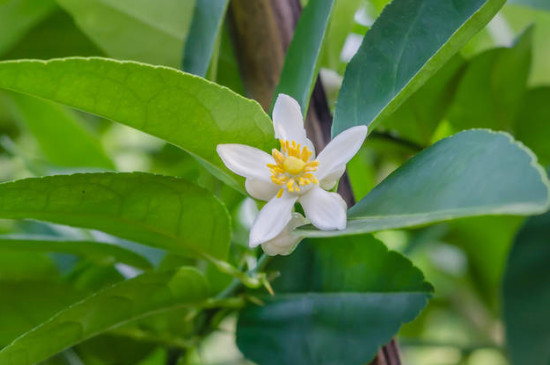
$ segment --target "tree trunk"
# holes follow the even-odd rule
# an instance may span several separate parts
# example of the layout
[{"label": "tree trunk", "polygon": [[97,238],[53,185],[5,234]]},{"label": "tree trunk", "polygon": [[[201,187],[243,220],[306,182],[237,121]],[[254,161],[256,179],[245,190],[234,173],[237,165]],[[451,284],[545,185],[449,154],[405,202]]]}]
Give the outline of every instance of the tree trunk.
[{"label": "tree trunk", "polygon": [[[269,112],[271,104],[284,62],[284,55],[291,41],[295,27],[301,12],[300,0],[231,0],[229,11],[229,17],[232,33],[232,39],[235,47],[240,70],[247,93],[261,104],[265,111]],[[306,128],[309,138],[313,141],[318,154],[330,140],[332,117],[321,81],[318,76],[312,95],[306,119]],[[374,365],[401,365],[397,343],[395,339],[380,349],[377,357],[369,364]],[[354,197],[348,177],[345,173],[339,184],[338,191],[350,207],[355,204]]]}]

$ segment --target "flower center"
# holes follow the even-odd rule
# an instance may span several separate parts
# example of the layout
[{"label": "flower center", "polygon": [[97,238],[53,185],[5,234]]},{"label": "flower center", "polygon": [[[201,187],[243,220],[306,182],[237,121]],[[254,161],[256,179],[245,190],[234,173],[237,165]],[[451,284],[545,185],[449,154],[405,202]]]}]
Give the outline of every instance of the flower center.
[{"label": "flower center", "polygon": [[317,171],[318,161],[309,161],[313,154],[306,146],[301,146],[294,141],[288,141],[280,140],[281,146],[281,151],[273,148],[272,155],[277,164],[268,164],[272,174],[271,180],[276,184],[282,186],[277,195],[278,199],[282,196],[285,186],[289,192],[300,192],[300,187],[308,185],[312,183],[319,183],[312,172]]}]

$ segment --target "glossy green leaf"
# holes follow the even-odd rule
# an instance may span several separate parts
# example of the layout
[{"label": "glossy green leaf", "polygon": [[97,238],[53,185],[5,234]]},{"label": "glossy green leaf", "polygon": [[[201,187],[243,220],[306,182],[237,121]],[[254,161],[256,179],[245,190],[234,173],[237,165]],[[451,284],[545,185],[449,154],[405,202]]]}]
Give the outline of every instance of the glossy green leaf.
[{"label": "glossy green leaf", "polygon": [[550,87],[542,87],[530,90],[524,94],[521,106],[515,122],[514,129],[516,138],[524,143],[533,150],[543,165],[550,165],[550,128]]},{"label": "glossy green leaf", "polygon": [[0,294],[1,292],[0,309],[0,348],[6,346],[16,338],[34,327],[47,320],[54,314],[82,298],[80,294],[68,284],[51,281],[47,281],[43,278],[23,281],[7,280],[4,277],[0,282]]},{"label": "glossy green leaf", "polygon": [[203,77],[206,75],[214,50],[227,7],[228,0],[196,0],[193,18],[185,46],[185,51],[183,57],[183,70],[190,73]]},{"label": "glossy green leaf", "polygon": [[113,162],[108,158],[97,137],[92,135],[84,126],[84,121],[74,112],[56,104],[20,94],[12,94],[9,98],[13,107],[13,111],[20,121],[26,125],[38,142],[42,150],[52,164],[67,167],[94,167],[108,169],[114,169]]},{"label": "glossy green leaf", "polygon": [[464,0],[460,1],[448,0],[396,0],[386,6],[383,12],[366,35],[359,50],[347,67],[336,108],[332,132],[333,136],[350,127],[363,124],[370,126],[371,131],[378,122],[392,113],[397,107],[432,75],[478,31],[485,26],[501,7],[506,0]]},{"label": "glossy green leaf", "polygon": [[547,365],[550,361],[550,349],[549,345],[550,331],[548,324],[550,320],[550,272],[548,264],[550,259],[550,212],[540,216],[529,218],[518,234],[510,253],[503,283],[503,295],[504,319],[506,327],[506,340],[512,364],[517,365],[529,364],[536,365]]},{"label": "glossy green leaf", "polygon": [[311,229],[297,231],[308,236],[326,236],[378,231],[388,229],[415,226],[470,216],[511,214],[516,215],[527,215],[545,212],[549,205],[549,185],[547,177],[530,150],[513,140],[511,136],[505,133],[485,130],[468,130],[442,140],[418,154],[395,171],[348,211],[348,227],[343,231],[318,231]]},{"label": "glossy green leaf", "polygon": [[8,0],[0,4],[0,24],[2,24],[0,31],[0,55],[2,55],[18,42],[28,31],[55,10],[56,5],[54,0]]},{"label": "glossy green leaf", "polygon": [[298,101],[304,114],[308,108],[310,95],[314,85],[318,71],[319,57],[321,53],[321,49],[328,27],[327,27],[333,6],[335,0],[310,0],[304,9],[297,24],[292,41],[288,49],[280,79],[275,95],[281,93],[289,95]]},{"label": "glossy green leaf", "polygon": [[276,296],[262,296],[265,306],[250,305],[240,313],[237,330],[237,344],[245,356],[262,365],[281,364],[365,364],[376,355],[379,347],[390,341],[403,323],[413,320],[425,306],[432,290],[431,285],[425,282],[422,273],[400,254],[390,251],[379,241],[368,235],[352,237],[343,237],[302,243],[291,256],[276,258],[268,270],[280,270],[281,276],[273,283]]},{"label": "glossy green leaf", "polygon": [[26,179],[0,184],[0,217],[12,219],[33,219],[99,230],[126,239],[177,252],[198,255],[206,254],[214,257],[224,259],[228,252],[230,236],[230,226],[228,213],[220,201],[209,192],[181,179],[143,173],[91,173],[85,174],[63,175]]},{"label": "glossy green leaf", "polygon": [[57,0],[60,6],[73,16],[77,25],[103,50],[112,57],[175,67],[180,66],[185,37],[190,24],[194,2],[189,0],[183,1],[161,0],[152,1],[146,0]]},{"label": "glossy green leaf", "polygon": [[236,178],[223,164],[216,152],[216,146],[221,143],[238,143],[252,146],[268,151],[274,143],[271,121],[257,102],[240,96],[227,89],[198,77],[168,68],[148,66],[144,64],[97,58],[70,58],[45,62],[37,61],[10,61],[0,62],[0,87],[54,101],[128,125],[178,146],[204,161],[226,181],[238,187]]},{"label": "glossy green leaf", "polygon": [[510,0],[507,2],[514,4],[524,5],[539,9],[546,10],[550,11],[550,3],[546,0]]},{"label": "glossy green leaf", "polygon": [[146,270],[152,268],[151,263],[143,257],[129,250],[113,244],[91,241],[85,241],[61,239],[54,237],[26,236],[18,236],[0,235],[0,252],[12,251],[19,252],[54,252],[71,254],[88,258],[96,262],[107,264],[118,262]]},{"label": "glossy green leaf", "polygon": [[529,28],[512,48],[502,48],[492,49],[477,56],[470,61],[458,86],[454,100],[447,117],[454,129],[459,130],[482,127],[497,130],[510,130],[518,114],[519,109],[527,84],[531,61],[531,49],[533,29]]},{"label": "glossy green leaf", "polygon": [[144,274],[133,279],[116,284],[97,293],[59,312],[50,319],[17,339],[0,352],[0,363],[7,365],[30,365],[46,359],[62,350],[108,330],[114,327],[158,311],[180,306],[182,307],[196,305],[205,300],[208,292],[206,282],[200,273],[194,269],[187,268],[177,270]]}]

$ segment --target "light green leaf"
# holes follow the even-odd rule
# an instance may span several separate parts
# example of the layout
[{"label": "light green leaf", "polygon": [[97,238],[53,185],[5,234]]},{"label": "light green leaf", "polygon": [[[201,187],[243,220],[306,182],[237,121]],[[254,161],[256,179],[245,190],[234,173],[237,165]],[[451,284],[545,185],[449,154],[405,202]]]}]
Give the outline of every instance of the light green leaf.
[{"label": "light green leaf", "polygon": [[518,40],[512,48],[502,48],[492,49],[477,56],[470,61],[458,86],[454,100],[447,118],[456,131],[465,129],[482,127],[497,130],[510,130],[518,114],[519,109],[527,84],[531,61],[531,51],[533,28],[529,28]]},{"label": "light green leaf", "polygon": [[274,282],[275,296],[263,296],[264,306],[250,305],[240,313],[237,330],[237,344],[245,356],[262,365],[289,364],[317,365],[330,364],[365,364],[376,355],[379,347],[390,341],[403,323],[413,320],[425,306],[432,290],[431,285],[425,282],[422,273],[400,254],[390,251],[379,241],[368,235],[352,237],[343,237],[302,243],[292,255],[275,259],[269,268],[280,272],[282,276]]},{"label": "light green leaf", "polygon": [[227,8],[228,0],[196,0],[194,13],[191,25],[187,39],[183,59],[183,70],[196,75],[204,77],[206,74],[209,66],[224,17]]},{"label": "light green leaf", "polygon": [[550,331],[548,324],[550,320],[550,272],[548,264],[550,259],[550,212],[540,216],[530,218],[519,232],[510,253],[503,283],[503,310],[506,329],[506,340],[512,364],[517,365],[529,364],[534,365],[547,365],[550,361],[550,349],[549,345]]},{"label": "light green leaf", "polygon": [[168,68],[151,66],[133,62],[123,62],[98,58],[69,58],[44,62],[40,61],[10,61],[0,62],[0,87],[61,103],[135,128],[163,139],[182,148],[205,162],[223,179],[237,188],[242,179],[237,179],[223,164],[216,152],[216,146],[221,143],[239,143],[267,150],[275,145],[271,121],[257,102],[238,95],[227,89],[198,77]]},{"label": "light green leaf", "polygon": [[355,125],[369,125],[371,132],[377,123],[392,113],[397,107],[432,75],[478,31],[485,26],[502,6],[505,0],[400,0],[396,0],[386,6],[383,12],[366,35],[359,50],[347,67],[336,108],[332,132],[333,136]]},{"label": "light green leaf", "polygon": [[549,122],[550,120],[550,87],[542,87],[530,90],[524,94],[521,107],[514,125],[515,134],[516,138],[524,143],[533,150],[540,160],[543,165],[550,165],[550,128]]},{"label": "light green leaf", "polygon": [[309,236],[329,236],[367,232],[422,225],[447,220],[470,216],[510,214],[517,215],[527,215],[545,212],[549,204],[549,183],[545,173],[536,161],[536,157],[527,148],[513,140],[507,133],[484,130],[468,130],[442,140],[413,157],[372,190],[369,194],[348,211],[348,227],[342,231],[334,231],[298,230],[299,234],[305,234]]},{"label": "light green leaf", "polygon": [[21,122],[25,124],[37,140],[42,150],[52,164],[67,167],[94,167],[108,169],[114,169],[113,162],[108,158],[103,149],[98,138],[92,135],[84,126],[84,121],[74,112],[56,104],[19,94],[11,94],[9,98],[15,114]]},{"label": "light green leaf", "polygon": [[42,237],[38,236],[18,236],[0,235],[0,252],[5,253],[6,251],[19,252],[53,252],[66,253],[75,255],[85,257],[99,263],[110,264],[118,262],[133,266],[144,270],[151,269],[152,265],[148,260],[134,252],[113,244],[91,241],[69,240],[46,236]]},{"label": "light green leaf", "polygon": [[77,25],[103,50],[110,56],[120,59],[125,59],[175,67],[180,67],[185,37],[191,21],[192,12],[194,1],[157,0],[153,2],[148,0],[57,0],[60,6],[73,16]]},{"label": "light green leaf", "polygon": [[229,216],[223,204],[211,193],[181,179],[143,173],[91,173],[85,174],[63,175],[26,179],[0,184],[0,217],[11,219],[33,219],[80,227],[95,229],[123,238],[181,253],[196,255],[209,255],[216,258],[225,259],[229,248],[230,232]]},{"label": "light green leaf", "polygon": [[39,326],[21,336],[0,352],[0,363],[7,365],[28,365],[35,364],[67,348],[112,328],[152,313],[176,307],[194,306],[207,298],[208,292],[206,282],[200,273],[194,269],[187,268],[177,270],[144,274],[133,279],[116,284],[97,293],[59,312],[50,319]]},{"label": "light green leaf", "polygon": [[550,11],[550,3],[546,0],[509,0],[509,3],[516,4],[524,5],[539,9],[546,10]]},{"label": "light green leaf", "polygon": [[318,71],[319,57],[321,53],[321,49],[328,27],[327,27],[332,8],[335,0],[310,0],[304,9],[296,27],[292,41],[288,49],[280,79],[275,95],[281,93],[289,95],[299,102],[304,115],[308,108],[310,95],[314,85]]},{"label": "light green leaf", "polygon": [[7,0],[0,3],[0,24],[2,25],[0,29],[0,55],[2,55],[18,42],[29,30],[45,18],[57,8],[54,0]]}]

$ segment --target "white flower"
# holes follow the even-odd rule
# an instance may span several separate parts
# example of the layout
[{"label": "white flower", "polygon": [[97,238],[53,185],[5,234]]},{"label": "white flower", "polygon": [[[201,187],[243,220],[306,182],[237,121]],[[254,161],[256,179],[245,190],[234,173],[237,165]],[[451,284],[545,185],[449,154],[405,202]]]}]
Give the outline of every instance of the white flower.
[{"label": "white flower", "polygon": [[217,146],[217,151],[226,166],[235,173],[246,178],[245,188],[252,197],[269,202],[260,211],[250,231],[249,246],[254,247],[272,240],[290,226],[294,204],[298,201],[302,206],[306,216],[316,228],[323,230],[345,229],[347,218],[346,214],[347,206],[341,196],[336,193],[325,191],[333,188],[345,170],[345,165],[358,151],[367,135],[367,126],[352,127],[335,137],[316,158],[312,142],[307,139],[299,104],[292,98],[280,93],[274,106],[273,119],[275,135],[280,141],[280,151],[274,148],[271,155],[250,146],[235,144],[222,144]]},{"label": "white flower", "polygon": [[268,241],[261,244],[263,250],[266,254],[271,256],[278,255],[289,255],[303,238],[303,237],[293,234],[292,231],[298,227],[308,223],[305,217],[304,217],[299,213],[293,212],[290,221],[276,237]]}]

